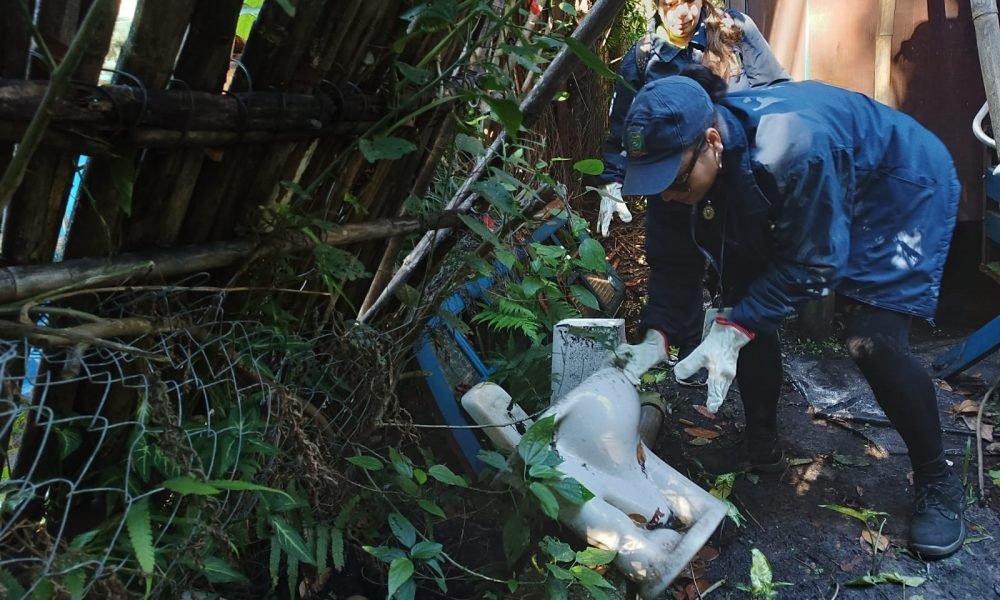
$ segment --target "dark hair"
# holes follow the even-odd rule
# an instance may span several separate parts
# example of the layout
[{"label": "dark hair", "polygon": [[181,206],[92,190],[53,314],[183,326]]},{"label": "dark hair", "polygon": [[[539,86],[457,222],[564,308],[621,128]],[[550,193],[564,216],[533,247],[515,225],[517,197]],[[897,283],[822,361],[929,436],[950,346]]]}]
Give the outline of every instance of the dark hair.
[{"label": "dark hair", "polygon": [[680,75],[693,79],[706,91],[714,104],[717,104],[727,92],[728,88],[726,81],[707,67],[703,65],[690,65],[681,70]]}]

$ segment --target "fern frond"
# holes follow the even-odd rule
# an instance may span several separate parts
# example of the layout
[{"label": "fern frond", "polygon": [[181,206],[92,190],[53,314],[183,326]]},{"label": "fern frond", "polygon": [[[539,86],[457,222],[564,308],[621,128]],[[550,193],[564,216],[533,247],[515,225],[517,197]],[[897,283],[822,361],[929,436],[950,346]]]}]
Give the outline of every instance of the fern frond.
[{"label": "fern frond", "polygon": [[145,497],[132,503],[126,516],[126,524],[129,537],[137,560],[144,574],[149,578],[155,571],[155,549],[153,543],[149,498]]}]

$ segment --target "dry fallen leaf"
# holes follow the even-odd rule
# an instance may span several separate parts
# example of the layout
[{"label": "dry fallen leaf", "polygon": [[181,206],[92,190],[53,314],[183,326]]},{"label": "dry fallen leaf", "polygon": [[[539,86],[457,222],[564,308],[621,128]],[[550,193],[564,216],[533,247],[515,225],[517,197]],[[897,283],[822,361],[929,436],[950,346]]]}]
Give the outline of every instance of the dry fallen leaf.
[{"label": "dry fallen leaf", "polygon": [[642,526],[646,525],[647,521],[644,515],[637,513],[631,513],[627,516],[637,525]]},{"label": "dry fallen leaf", "polygon": [[688,445],[698,446],[702,446],[707,445],[713,443],[710,439],[702,437],[693,437],[688,440]]},{"label": "dry fallen leaf", "polygon": [[814,406],[809,406],[805,411],[807,415],[813,415],[817,412]]},{"label": "dry fallen leaf", "polygon": [[639,443],[636,447],[636,455],[637,461],[640,466],[644,468],[646,460],[643,444]]},{"label": "dry fallen leaf", "polygon": [[813,424],[824,427],[828,426],[828,421],[824,419],[813,419]]},{"label": "dry fallen leaf", "polygon": [[866,529],[862,531],[859,540],[862,546],[868,554],[872,554],[877,540],[877,548],[879,552],[885,552],[890,544],[890,539],[884,534],[880,534]]},{"label": "dry fallen leaf", "polygon": [[700,592],[707,590],[711,585],[706,579],[699,579],[689,584],[685,588],[685,592],[687,595],[688,600],[696,600],[701,596]]},{"label": "dry fallen leaf", "polygon": [[989,443],[984,449],[984,452],[988,454],[1000,454],[1000,442]]},{"label": "dry fallen leaf", "polygon": [[979,404],[973,400],[967,399],[959,403],[952,405],[949,410],[955,414],[974,414],[978,413]]},{"label": "dry fallen leaf", "polygon": [[681,418],[682,419],[678,419],[678,422],[683,425],[688,426],[693,426],[696,424],[695,423],[689,420]]},{"label": "dry fallen leaf", "polygon": [[938,383],[938,387],[943,390],[951,392],[953,389],[951,385],[945,381],[944,382],[943,380]]},{"label": "dry fallen leaf", "polygon": [[[993,425],[982,423],[979,432],[979,437],[987,442],[993,442]],[[967,428],[972,431],[976,431],[976,418],[962,415],[962,419]]]},{"label": "dry fallen leaf", "polygon": [[706,545],[701,548],[695,556],[695,560],[699,560],[707,563],[712,561],[719,557],[719,551],[711,547]]},{"label": "dry fallen leaf", "polygon": [[863,557],[858,554],[849,560],[839,564],[838,565],[842,571],[849,573],[857,569],[862,563]]},{"label": "dry fallen leaf", "polygon": [[719,432],[697,427],[687,427],[683,430],[688,434],[694,437],[698,437],[708,439],[713,439],[719,436],[721,434]]},{"label": "dry fallen leaf", "polygon": [[710,420],[714,420],[717,418],[716,415],[711,412],[703,405],[693,405],[694,410],[706,418]]},{"label": "dry fallen leaf", "polygon": [[793,467],[810,464],[816,459],[810,458],[793,458],[788,461],[789,466]]}]

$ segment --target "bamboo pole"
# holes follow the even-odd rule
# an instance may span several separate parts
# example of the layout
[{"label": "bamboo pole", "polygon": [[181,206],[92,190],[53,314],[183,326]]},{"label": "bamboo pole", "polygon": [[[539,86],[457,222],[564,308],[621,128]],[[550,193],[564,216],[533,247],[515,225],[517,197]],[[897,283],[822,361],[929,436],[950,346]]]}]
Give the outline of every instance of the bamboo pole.
[{"label": "bamboo pole", "polygon": [[[249,239],[188,246],[156,252],[139,252],[122,254],[111,260],[88,258],[68,260],[58,263],[0,268],[0,304],[6,304],[47,295],[54,291],[69,287],[76,289],[119,284],[132,279],[167,279],[177,276],[229,267],[254,255],[260,245]],[[333,246],[344,246],[360,242],[382,239],[418,232],[427,228],[428,224],[416,218],[390,218],[340,226],[323,233],[320,237],[323,243]],[[291,252],[307,250],[313,247],[307,237],[299,236],[294,239],[278,243],[275,247],[277,251]],[[460,221],[454,213],[442,213],[431,226],[457,226]]]},{"label": "bamboo pole", "polygon": [[891,106],[893,102],[891,83],[892,53],[896,0],[879,0],[879,15],[876,34],[874,86],[874,98],[878,101]]},{"label": "bamboo pole", "polygon": [[[2,252],[5,260],[15,264],[29,264],[49,261],[53,258],[72,180],[78,163],[78,153],[40,148],[34,155],[25,174],[25,178],[8,206]],[[82,13],[81,0],[47,0],[38,7],[37,19],[40,41],[56,61],[61,60],[72,42]],[[89,84],[97,82],[103,59],[109,48],[119,0],[111,0],[111,10],[104,11],[91,33],[91,38],[73,78],[74,83]],[[29,66],[29,77],[47,79],[51,74],[44,69],[42,61],[34,60]]]},{"label": "bamboo pole", "polygon": [[[143,199],[126,219],[123,234],[123,249],[127,251],[174,245],[184,220],[206,154],[202,149],[176,151],[147,150],[137,175],[133,194]],[[178,81],[175,89],[217,93],[222,91],[232,56],[233,35],[242,5],[242,0],[197,1],[173,77]]]},{"label": "bamboo pole", "polygon": [[[980,62],[990,115],[994,124],[994,130],[1000,130],[997,126],[1000,121],[1000,25],[996,0],[970,0],[972,8],[972,17],[975,28]],[[998,158],[1000,158],[1000,143],[996,149]]]},{"label": "bamboo pole", "polygon": [[92,41],[92,36],[111,7],[113,0],[95,0],[88,11],[64,58],[52,75],[51,82],[29,126],[0,182],[0,210],[6,208],[16,190],[21,184],[30,159],[39,146],[52,115],[52,108],[69,89],[70,80],[80,64],[88,47]]},{"label": "bamboo pole", "polygon": [[[520,105],[526,127],[531,124],[537,117],[544,105],[551,101],[571,71],[579,62],[568,47],[564,47],[548,67],[542,77]],[[405,282],[428,253],[450,234],[449,228],[428,232],[404,260],[400,268],[370,309],[358,315],[358,321],[363,323],[371,319]],[[597,0],[590,11],[573,33],[573,37],[588,47],[607,29],[624,4],[624,0]],[[469,189],[497,154],[505,140],[507,132],[503,130],[479,160],[470,175],[449,202],[447,208],[465,212],[478,197],[474,194],[468,194]]]},{"label": "bamboo pole", "polygon": [[[120,147],[113,158],[92,157],[81,185],[87,191],[89,202],[79,202],[71,228],[65,254],[69,257],[112,255],[119,249],[123,214],[131,211],[135,173],[141,153],[135,148]],[[164,87],[173,69],[179,49],[192,14],[194,0],[173,0],[169,3],[158,0],[138,0],[133,23],[119,59],[114,81],[137,88],[143,97],[142,91],[158,90]]]}]

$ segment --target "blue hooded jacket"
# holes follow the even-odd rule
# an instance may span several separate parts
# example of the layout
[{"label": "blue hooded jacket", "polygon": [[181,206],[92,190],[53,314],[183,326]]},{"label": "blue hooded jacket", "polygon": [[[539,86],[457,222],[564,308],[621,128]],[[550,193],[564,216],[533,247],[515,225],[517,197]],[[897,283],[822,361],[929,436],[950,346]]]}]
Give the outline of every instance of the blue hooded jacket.
[{"label": "blue hooded jacket", "polygon": [[692,313],[698,314],[705,257],[709,255],[721,271],[747,280],[730,318],[751,331],[773,332],[796,305],[834,292],[873,306],[930,319],[936,310],[942,275],[957,214],[960,187],[951,156],[940,140],[910,117],[857,93],[815,82],[783,84],[728,94],[717,106],[718,127],[723,137],[722,170],[703,203],[710,199],[717,215],[709,221],[702,216],[702,205],[691,207],[650,196],[647,213],[647,257],[650,267],[649,299],[641,328],[659,328],[669,336],[687,330]]},{"label": "blue hooded jacket", "polygon": [[[707,46],[706,26],[703,17],[687,48],[678,48],[654,33],[660,21],[651,19],[649,30],[653,37],[644,79],[639,77],[636,54],[638,43],[633,45],[623,59],[618,75],[636,90],[641,89],[640,80],[644,83],[679,74],[688,66],[701,64],[703,53]],[[735,10],[725,11],[742,32],[742,40],[737,44],[736,55],[741,67],[731,74],[727,82],[730,91],[764,86],[790,79],[789,75],[773,55],[764,37],[750,17]],[[627,162],[623,155],[622,138],[626,117],[636,93],[618,81],[609,110],[609,136],[604,146],[603,155],[605,170],[598,179],[601,185],[622,181]]]}]

